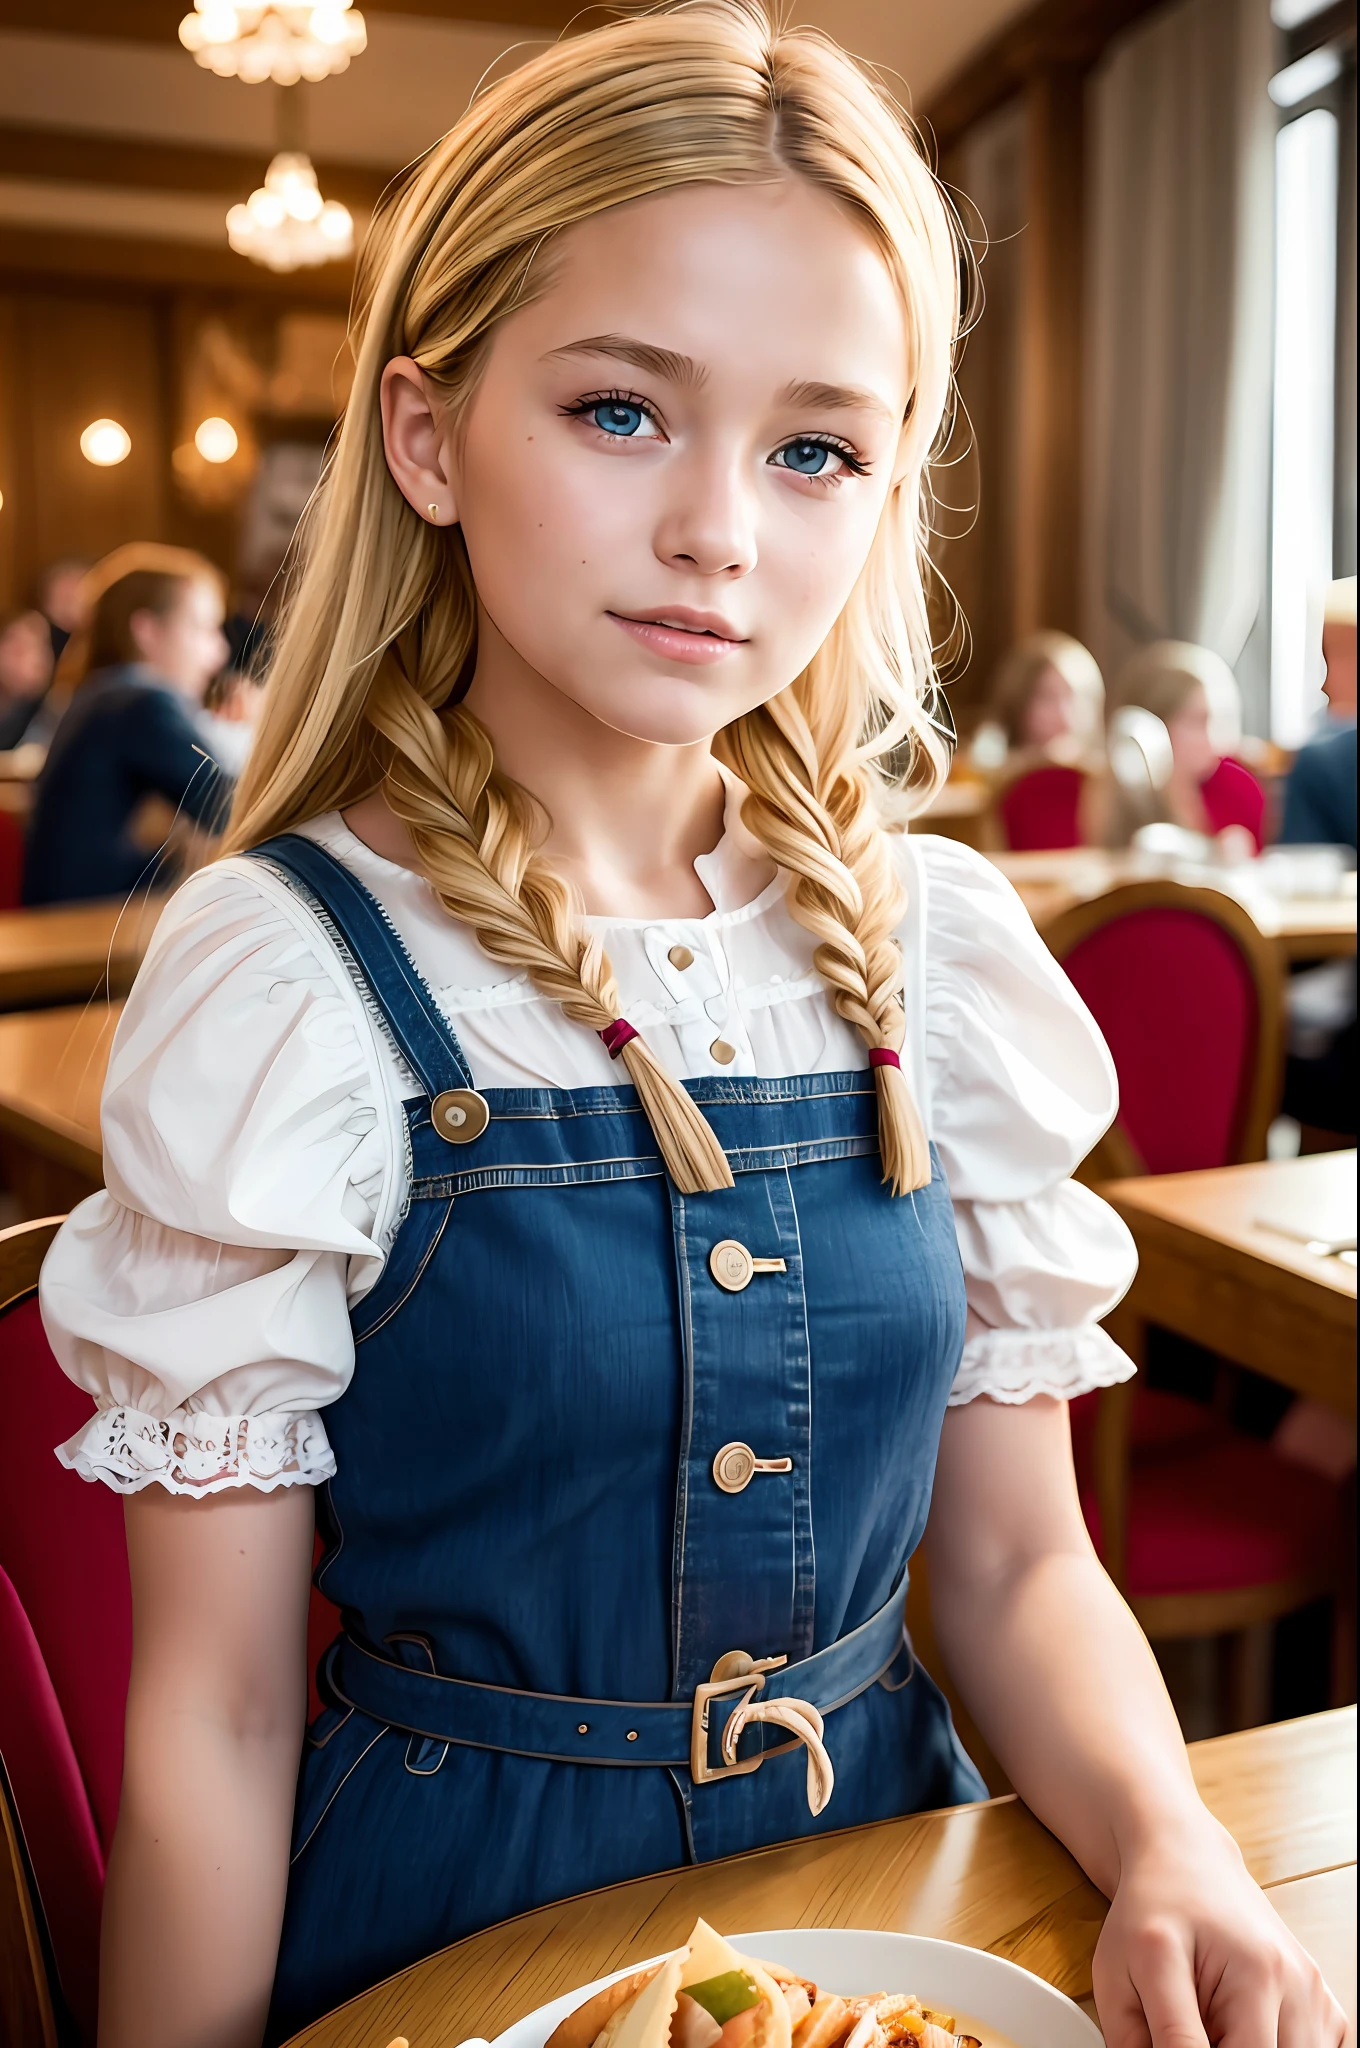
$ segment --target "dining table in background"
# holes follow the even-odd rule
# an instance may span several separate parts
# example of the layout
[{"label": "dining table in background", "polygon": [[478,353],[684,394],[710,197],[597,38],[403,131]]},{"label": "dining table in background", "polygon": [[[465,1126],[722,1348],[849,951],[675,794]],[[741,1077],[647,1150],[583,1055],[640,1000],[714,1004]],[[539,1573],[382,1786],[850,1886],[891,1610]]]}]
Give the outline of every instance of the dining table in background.
[{"label": "dining table in background", "polygon": [[[724,1933],[804,1927],[888,1930],[959,1941],[1017,1962],[1091,2008],[1091,1959],[1107,1907],[1071,1857],[1012,1794],[980,1804],[884,1822],[637,1880],[538,1909],[455,1944],[362,1995],[295,2036],[289,2048],[383,2048],[400,2035],[414,2048],[449,2048],[476,2035],[489,2039],[559,1995],[683,1942],[700,1914]],[[1354,2018],[1356,1946],[1355,1711],[1354,1707],[1193,1744],[1189,1754],[1200,1794],[1241,1846],[1248,1866]]]},{"label": "dining table in background", "polygon": [[[1357,907],[1354,870],[1333,895],[1294,896],[1273,892],[1262,871],[1253,865],[1225,870],[1161,861],[1136,851],[1114,852],[1096,847],[1036,852],[989,852],[988,856],[1013,883],[1040,933],[1068,909],[1103,895],[1123,883],[1169,877],[1203,887],[1220,887],[1246,908],[1264,936],[1275,941],[1284,964],[1343,957],[1356,951]],[[921,829],[932,829],[929,812],[921,820]]]},{"label": "dining table in background", "polygon": [[[1347,1151],[1102,1183],[1099,1191],[1127,1222],[1138,1248],[1139,1266],[1132,1287],[1105,1325],[1137,1364],[1142,1362],[1147,1326],[1158,1325],[1354,1419],[1356,1412],[1357,1271],[1354,1262],[1318,1248],[1328,1241],[1355,1240],[1357,1153]],[[1298,1239],[1273,1226],[1276,1220],[1306,1227],[1311,1236]]]},{"label": "dining table in background", "polygon": [[18,1210],[15,1221],[62,1213],[103,1184],[99,1107],[113,1032],[122,1005],[95,1000],[68,1007],[21,1011],[0,1015],[0,1174]]},{"label": "dining table in background", "polygon": [[136,899],[0,911],[0,1011],[126,995],[149,944],[165,899],[145,896]]}]

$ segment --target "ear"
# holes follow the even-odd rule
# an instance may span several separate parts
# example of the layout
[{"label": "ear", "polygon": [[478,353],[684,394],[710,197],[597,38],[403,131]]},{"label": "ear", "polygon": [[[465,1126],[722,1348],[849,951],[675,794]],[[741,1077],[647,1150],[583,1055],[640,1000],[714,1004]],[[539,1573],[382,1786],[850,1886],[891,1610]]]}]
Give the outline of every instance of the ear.
[{"label": "ear", "polygon": [[158,615],[145,607],[131,613],[128,619],[128,635],[140,659],[144,661],[152,660],[157,646],[157,629],[163,624]]},{"label": "ear", "polygon": [[415,362],[407,356],[390,360],[381,375],[380,400],[385,454],[389,469],[402,495],[423,520],[436,526],[456,523],[458,516],[450,465],[446,458],[447,427],[436,395]]}]

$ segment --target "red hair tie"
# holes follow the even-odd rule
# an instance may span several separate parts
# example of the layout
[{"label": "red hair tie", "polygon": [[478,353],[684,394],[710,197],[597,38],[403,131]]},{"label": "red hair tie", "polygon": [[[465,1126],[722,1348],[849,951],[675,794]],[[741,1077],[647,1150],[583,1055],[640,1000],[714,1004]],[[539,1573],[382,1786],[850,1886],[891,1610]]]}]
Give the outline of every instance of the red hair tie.
[{"label": "red hair tie", "polygon": [[901,1064],[899,1053],[888,1048],[874,1048],[869,1051],[868,1058],[870,1068],[885,1067],[892,1067],[900,1070]]},{"label": "red hair tie", "polygon": [[597,1034],[604,1044],[611,1058],[617,1058],[628,1043],[640,1036],[635,1028],[623,1018],[612,1023]]}]

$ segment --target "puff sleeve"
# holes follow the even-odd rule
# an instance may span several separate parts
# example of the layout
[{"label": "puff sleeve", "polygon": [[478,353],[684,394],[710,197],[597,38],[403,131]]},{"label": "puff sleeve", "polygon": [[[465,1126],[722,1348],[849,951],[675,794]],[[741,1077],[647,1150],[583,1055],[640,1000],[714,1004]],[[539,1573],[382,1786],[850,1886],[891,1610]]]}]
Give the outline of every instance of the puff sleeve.
[{"label": "puff sleeve", "polygon": [[191,879],[168,905],[114,1037],[102,1109],[106,1188],[76,1207],[44,1262],[39,1299],[49,1340],[66,1374],[95,1398],[96,1415],[56,1453],[69,1468],[128,1494],[156,1481],[176,1493],[204,1494],[230,1487],[320,1483],[336,1469],[320,1412],[346,1390],[354,1365],[348,1303],[377,1277],[400,1191],[400,1122],[362,999],[312,917],[276,879],[243,861],[222,863]]},{"label": "puff sleeve", "polygon": [[993,864],[952,840],[918,839],[915,844],[924,911],[925,1051],[932,1135],[951,1191],[970,1310],[969,1334],[950,1400],[956,1406],[982,1395],[1013,1404],[1042,1393],[1064,1399],[1130,1377],[1135,1368],[1098,1324],[1128,1289],[1137,1265],[1128,1229],[1107,1203],[1069,1177],[1113,1120],[1118,1105],[1114,1066],[1095,1022],[1038,936],[1020,898]]}]

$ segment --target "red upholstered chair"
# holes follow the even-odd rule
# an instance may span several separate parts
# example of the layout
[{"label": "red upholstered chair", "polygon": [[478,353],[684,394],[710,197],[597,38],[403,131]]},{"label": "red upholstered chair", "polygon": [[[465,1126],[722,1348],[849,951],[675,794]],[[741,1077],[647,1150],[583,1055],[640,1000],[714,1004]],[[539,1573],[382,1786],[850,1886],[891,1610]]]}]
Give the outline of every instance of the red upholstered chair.
[{"label": "red upholstered chair", "polygon": [[[78,2041],[94,2048],[100,1912],[107,1857],[117,1816],[123,1757],[123,1723],[131,1655],[132,1617],[121,1499],[107,1487],[86,1482],[57,1463],[52,1449],[88,1420],[92,1402],[59,1369],[46,1342],[35,1297],[39,1267],[61,1218],[0,1231],[0,1390],[12,1430],[5,1483],[0,1492],[0,1755],[8,1788],[8,1816],[15,1839],[8,1876],[0,1866],[0,1955],[29,1956],[31,1981],[13,1992],[28,2003],[6,2011],[7,1985],[0,1981],[0,2040],[56,2046],[52,2013],[66,2007]],[[310,1667],[338,1628],[338,1611],[313,1592],[308,1631]]]},{"label": "red upholstered chair", "polygon": [[1049,763],[1022,774],[999,790],[993,802],[1000,843],[1007,850],[1016,852],[1074,848],[1083,844],[1080,811],[1087,776],[1079,768]]},{"label": "red upholstered chair", "polygon": [[0,805],[0,910],[18,909],[22,900],[22,879],[24,856],[24,834],[20,819],[8,808]]},{"label": "red upholstered chair", "polygon": [[[1072,1403],[1073,1440],[1086,1519],[1105,1563],[1150,1638],[1230,1636],[1230,1717],[1242,1723],[1265,1713],[1271,1630],[1279,1617],[1336,1590],[1344,1550],[1338,1490],[1231,1429],[1219,1413],[1135,1382]],[[1102,1028],[1119,1073],[1120,1122],[1102,1148],[1104,1172],[1188,1172],[1262,1157],[1281,1082],[1283,993],[1277,956],[1244,909],[1224,893],[1163,880],[1126,885],[1062,914],[1043,934]],[[1117,1310],[1106,1325],[1140,1364],[1141,1324]]]}]

